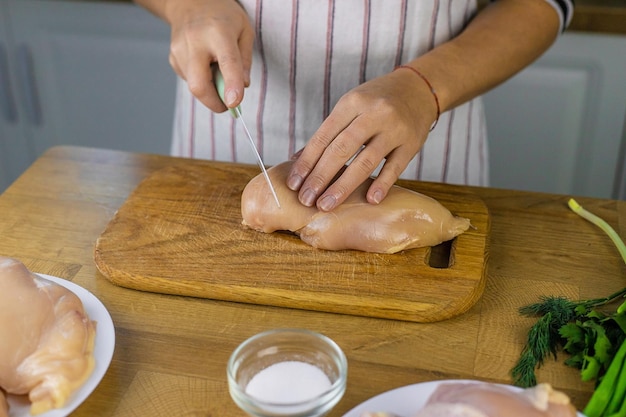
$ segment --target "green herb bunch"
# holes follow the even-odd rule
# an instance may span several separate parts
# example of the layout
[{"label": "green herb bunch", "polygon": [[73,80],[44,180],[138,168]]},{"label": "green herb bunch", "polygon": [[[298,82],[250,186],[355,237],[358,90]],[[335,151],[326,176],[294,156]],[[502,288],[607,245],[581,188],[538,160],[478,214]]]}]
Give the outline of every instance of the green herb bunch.
[{"label": "green herb bunch", "polygon": [[[529,331],[526,343],[518,361],[511,371],[514,384],[523,387],[531,387],[537,384],[535,370],[540,367],[548,356],[553,356],[556,360],[558,351],[564,351],[570,355],[564,364],[580,369],[582,381],[596,381],[596,387],[592,396],[584,411],[586,417],[626,417],[626,318],[626,302],[622,302],[617,309],[610,311],[603,310],[610,304],[626,297],[626,287],[604,298],[576,301],[572,301],[564,297],[542,297],[539,302],[522,307],[520,311],[521,315],[540,317]],[[600,227],[613,241],[626,263],[626,246],[612,228],[603,220],[585,210],[574,200],[570,198],[569,207],[576,213]]]}]

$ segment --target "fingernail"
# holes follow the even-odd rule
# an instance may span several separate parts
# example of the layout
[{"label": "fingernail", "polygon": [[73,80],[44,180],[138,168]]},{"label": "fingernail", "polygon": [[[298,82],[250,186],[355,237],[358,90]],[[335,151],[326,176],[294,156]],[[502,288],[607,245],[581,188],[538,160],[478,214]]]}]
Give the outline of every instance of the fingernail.
[{"label": "fingernail", "polygon": [[297,191],[300,187],[303,181],[302,177],[296,174],[292,174],[288,179],[287,184],[288,188],[294,191]]},{"label": "fingernail", "polygon": [[237,99],[237,94],[235,90],[231,89],[230,89],[226,92],[225,99],[225,104],[229,107],[233,106]]},{"label": "fingernail", "polygon": [[332,195],[328,195],[324,197],[318,202],[318,208],[322,210],[323,211],[330,211],[335,207],[336,203],[336,198]]},{"label": "fingernail", "polygon": [[382,201],[383,197],[383,194],[381,190],[376,190],[372,195],[372,201],[374,204],[378,204]]},{"label": "fingernail", "polygon": [[311,189],[306,189],[302,194],[300,201],[303,205],[310,207],[313,206],[317,196],[315,192]]}]

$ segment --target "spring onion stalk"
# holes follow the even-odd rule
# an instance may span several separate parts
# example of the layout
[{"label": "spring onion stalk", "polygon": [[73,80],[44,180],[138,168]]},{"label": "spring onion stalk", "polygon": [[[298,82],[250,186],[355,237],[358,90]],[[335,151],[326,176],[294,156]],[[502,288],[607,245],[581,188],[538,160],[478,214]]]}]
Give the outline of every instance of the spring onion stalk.
[{"label": "spring onion stalk", "polygon": [[583,207],[572,198],[569,198],[568,205],[572,211],[592,223],[597,226],[605,232],[613,242],[617,248],[624,262],[626,263],[626,246],[614,229],[604,220],[583,208]]},{"label": "spring onion stalk", "polygon": [[610,366],[592,395],[583,412],[586,417],[602,417],[613,396],[618,395],[624,395],[615,391],[616,386],[626,375],[623,370],[624,362],[626,355],[626,342],[623,342],[611,362]]},{"label": "spring onion stalk", "polygon": [[[614,391],[605,411],[605,415],[612,416],[617,414],[623,416],[625,415],[626,407],[626,375],[623,375],[615,382],[613,390]],[[622,363],[621,366],[622,366],[621,373],[624,374],[626,371],[626,363]],[[622,343],[619,350],[624,350],[626,343]],[[619,365],[611,363],[610,367],[611,366],[617,366]],[[622,358],[625,362],[626,359]]]}]

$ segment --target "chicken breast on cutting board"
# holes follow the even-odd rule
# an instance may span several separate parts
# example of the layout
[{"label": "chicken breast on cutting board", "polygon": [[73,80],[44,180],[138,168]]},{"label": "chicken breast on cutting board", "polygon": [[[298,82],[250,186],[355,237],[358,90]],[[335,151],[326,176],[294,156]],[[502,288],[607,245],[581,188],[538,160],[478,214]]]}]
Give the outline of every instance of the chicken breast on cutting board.
[{"label": "chicken breast on cutting board", "polygon": [[[31,414],[35,415],[53,409],[63,407],[74,391],[82,385],[92,372],[95,364],[93,354],[95,335],[95,322],[91,321],[84,310],[81,300],[70,290],[30,272],[22,263],[14,259],[0,256],[0,284],[2,288],[0,295],[0,396],[4,393],[22,395],[28,394],[31,404]],[[0,416],[6,416],[8,412],[4,397],[0,402]]]},{"label": "chicken breast on cutting board", "polygon": [[366,181],[349,196],[345,202],[331,212],[323,212],[314,207],[307,207],[298,202],[297,193],[286,187],[286,178],[293,162],[287,161],[267,170],[281,204],[280,209],[276,204],[263,175],[259,174],[249,182],[242,193],[241,206],[244,225],[258,231],[269,233],[281,230],[294,232],[305,242],[316,248],[331,250],[351,249],[369,252],[386,253],[394,253],[407,249],[436,245],[460,235],[470,227],[469,219],[454,216],[450,211],[433,198],[398,186],[393,186],[384,200],[378,205],[369,204],[365,198],[366,192],[372,180]]}]

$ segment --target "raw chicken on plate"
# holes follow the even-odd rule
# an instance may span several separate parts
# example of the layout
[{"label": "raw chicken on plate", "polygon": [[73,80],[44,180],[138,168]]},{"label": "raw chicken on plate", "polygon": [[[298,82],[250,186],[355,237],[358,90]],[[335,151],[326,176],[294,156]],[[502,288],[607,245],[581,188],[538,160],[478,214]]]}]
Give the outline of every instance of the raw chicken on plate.
[{"label": "raw chicken on plate", "polygon": [[68,289],[32,273],[20,262],[14,259],[0,256],[0,284],[2,288],[0,295],[0,417],[9,415],[5,394],[28,395],[31,405],[31,414],[35,415],[64,406],[73,393],[83,384],[93,371],[95,364],[94,354],[95,324],[87,315],[80,299]]},{"label": "raw chicken on plate", "polygon": [[[562,392],[553,389],[550,384],[544,383],[528,389],[515,389],[511,387],[482,382],[462,382],[442,382],[429,397],[424,405],[418,412],[405,417],[577,417],[577,413],[568,396]],[[386,412],[365,412],[359,417],[399,417],[394,414]]]}]

